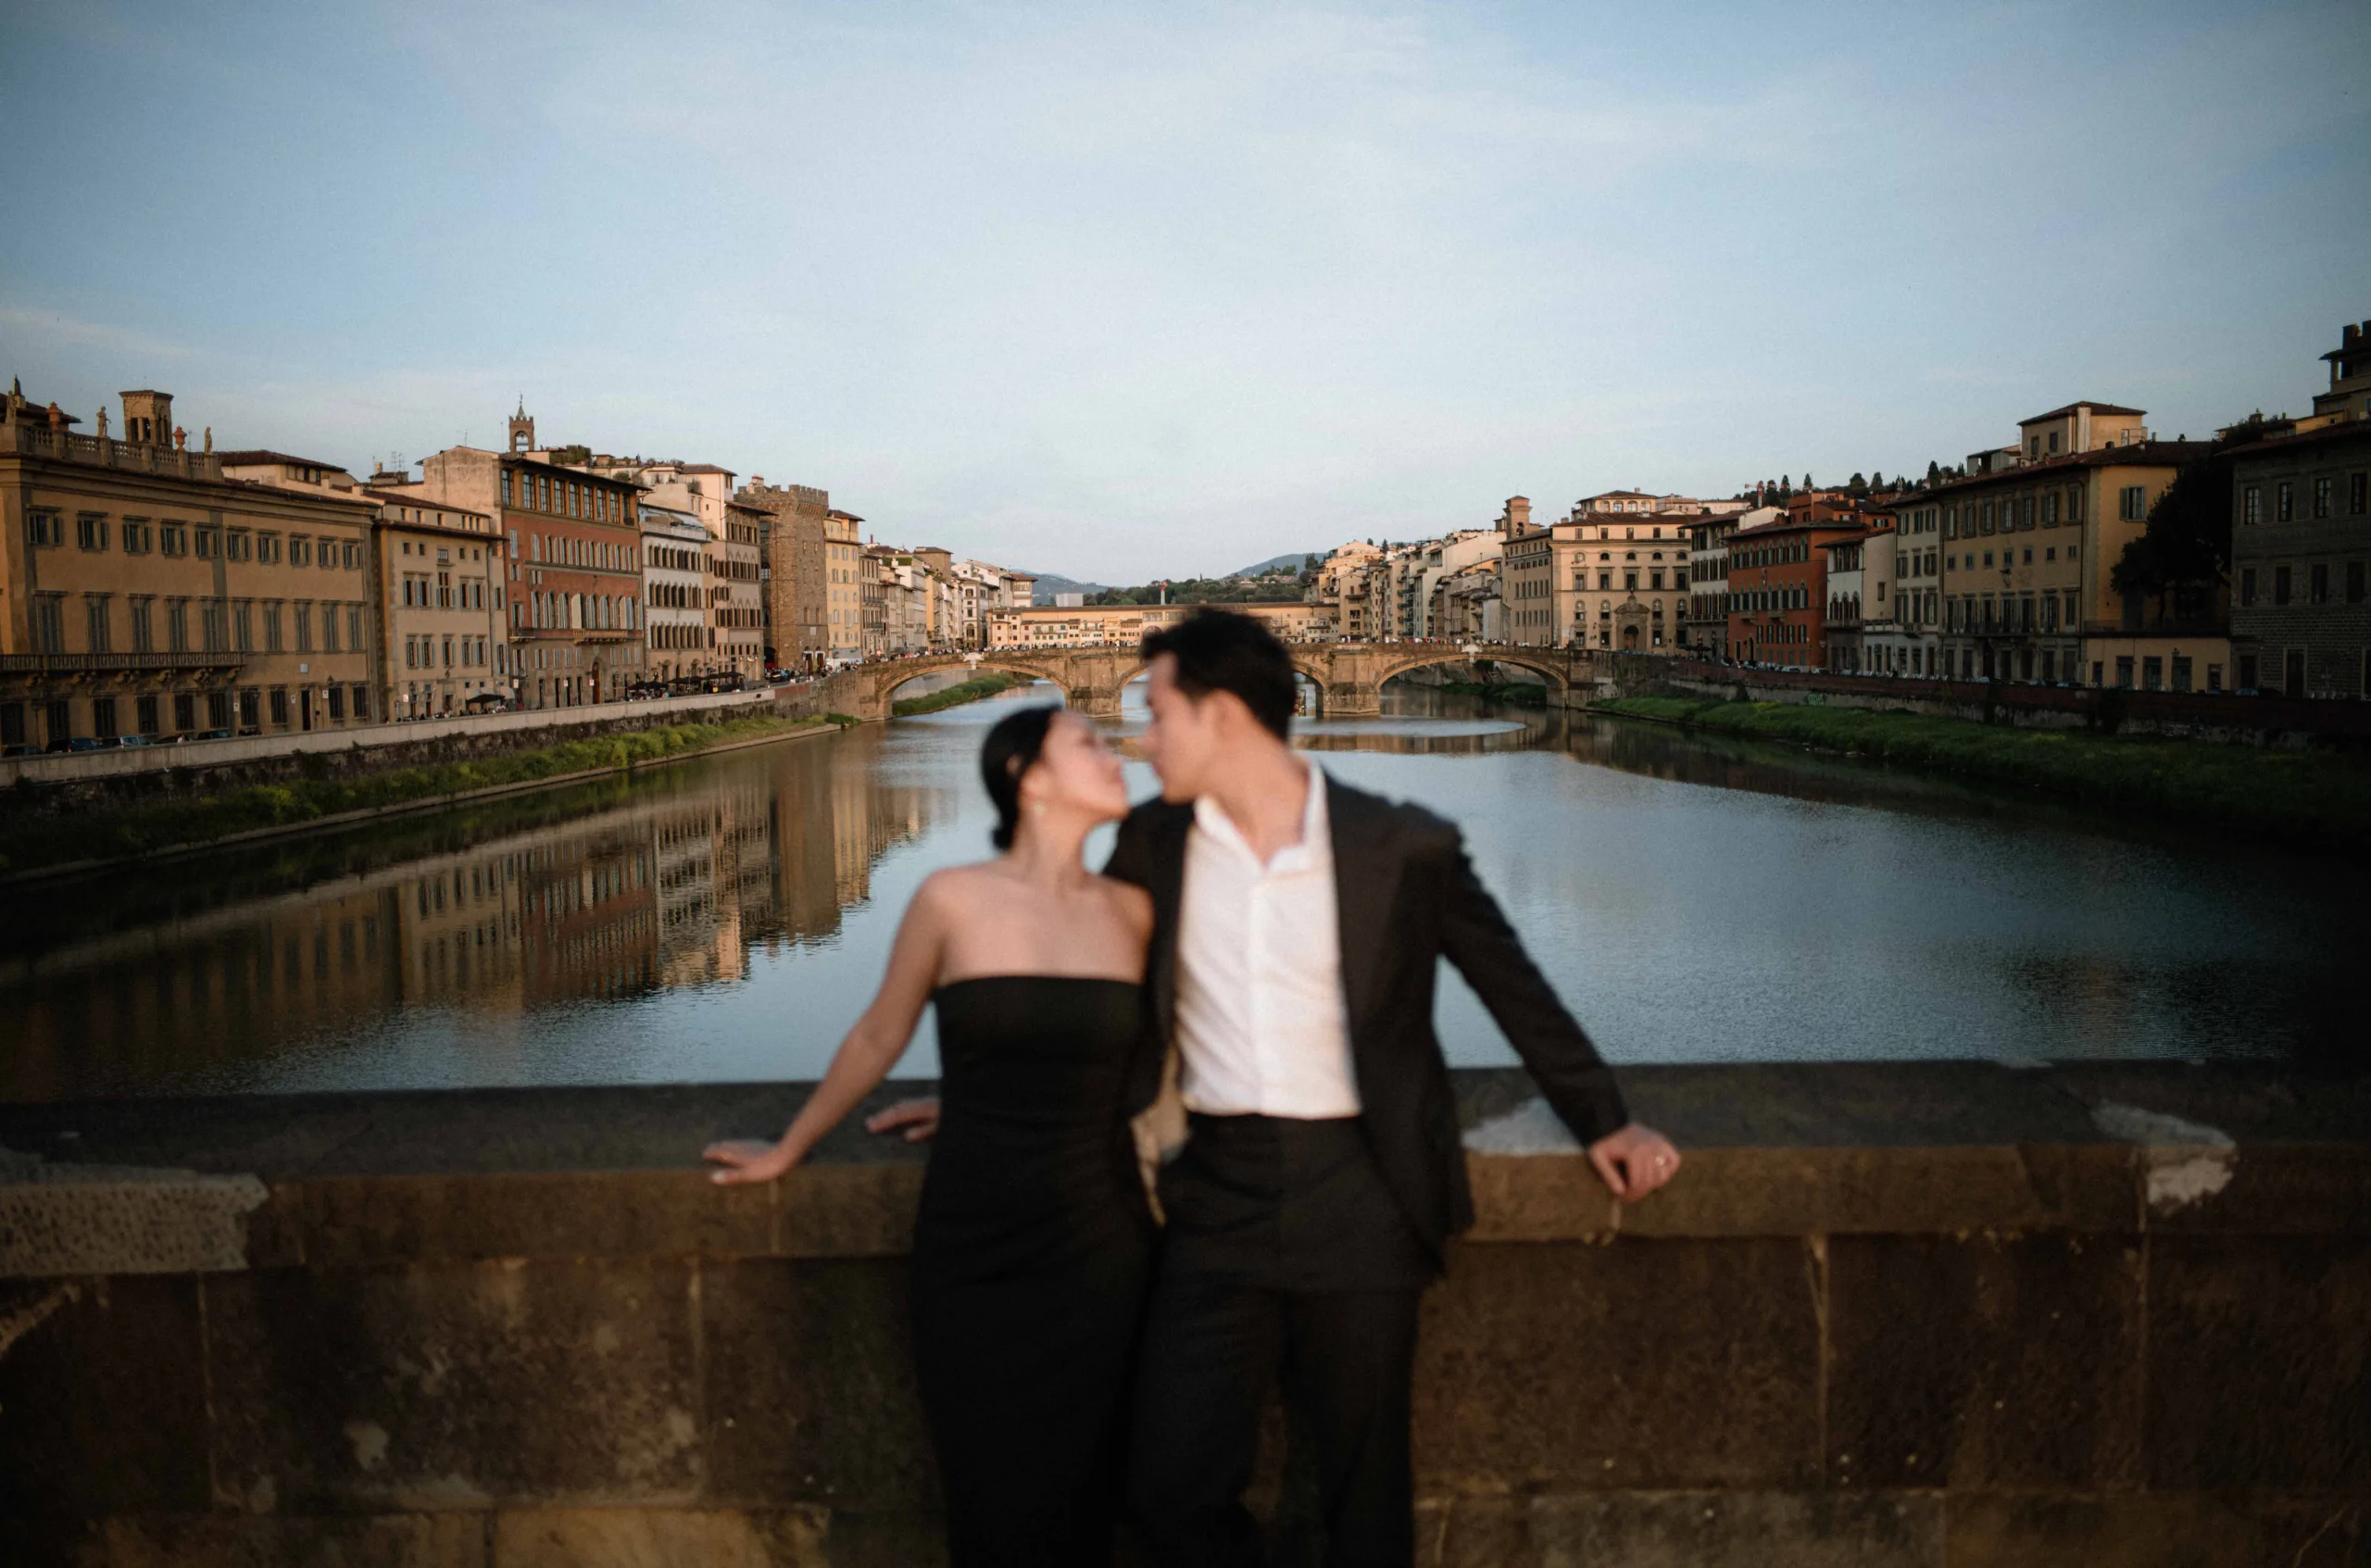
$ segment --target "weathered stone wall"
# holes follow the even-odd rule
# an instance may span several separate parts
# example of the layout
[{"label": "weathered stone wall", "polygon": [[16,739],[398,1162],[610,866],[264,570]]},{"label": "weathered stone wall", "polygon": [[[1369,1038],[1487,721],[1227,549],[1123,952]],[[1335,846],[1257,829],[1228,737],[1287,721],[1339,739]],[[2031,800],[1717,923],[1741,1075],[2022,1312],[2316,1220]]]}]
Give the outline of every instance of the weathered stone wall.
[{"label": "weathered stone wall", "polygon": [[[2371,1552],[2371,1084],[2304,1082],[2271,1069],[1937,1065],[1640,1069],[1627,1075],[1637,1110],[1681,1138],[1688,1164],[1671,1190],[1626,1212],[1607,1199],[1518,1073],[1460,1074],[1481,1221],[1428,1298],[1416,1397],[1423,1561],[1431,1564],[1918,1568],[2365,1562]],[[346,1096],[0,1108],[0,1560],[12,1563],[895,1564],[937,1562],[933,1469],[910,1389],[903,1257],[921,1167],[914,1150],[847,1133],[777,1186],[718,1190],[693,1165],[705,1140],[777,1129],[806,1092],[797,1085]],[[1304,1537],[1275,1420],[1259,1495],[1294,1562]]]},{"label": "weathered stone wall", "polygon": [[2371,745],[2371,703],[2235,695],[2050,686],[1729,667],[1690,660],[1626,656],[1616,663],[1614,696],[1668,695],[1800,703],[1884,709],[2036,728],[2092,728],[2277,746],[2336,746],[2358,750]]}]

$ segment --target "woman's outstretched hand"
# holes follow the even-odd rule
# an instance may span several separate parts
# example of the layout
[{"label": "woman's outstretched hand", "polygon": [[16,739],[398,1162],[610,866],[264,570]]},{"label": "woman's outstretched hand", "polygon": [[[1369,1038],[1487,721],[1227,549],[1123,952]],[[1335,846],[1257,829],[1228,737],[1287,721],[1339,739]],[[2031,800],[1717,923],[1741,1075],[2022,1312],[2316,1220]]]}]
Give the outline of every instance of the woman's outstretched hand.
[{"label": "woman's outstretched hand", "polygon": [[721,1185],[771,1182],[784,1173],[793,1163],[777,1142],[746,1139],[721,1141],[710,1145],[703,1151],[703,1159],[725,1168],[711,1173],[711,1181]]},{"label": "woman's outstretched hand", "polygon": [[935,1098],[923,1098],[898,1102],[866,1119],[865,1126],[868,1133],[880,1135],[901,1131],[905,1141],[911,1143],[926,1141],[937,1132],[940,1117],[940,1101]]},{"label": "woman's outstretched hand", "polygon": [[1635,1202],[1667,1184],[1678,1172],[1682,1160],[1677,1150],[1662,1134],[1633,1123],[1587,1147],[1587,1159],[1607,1187],[1622,1201]]}]

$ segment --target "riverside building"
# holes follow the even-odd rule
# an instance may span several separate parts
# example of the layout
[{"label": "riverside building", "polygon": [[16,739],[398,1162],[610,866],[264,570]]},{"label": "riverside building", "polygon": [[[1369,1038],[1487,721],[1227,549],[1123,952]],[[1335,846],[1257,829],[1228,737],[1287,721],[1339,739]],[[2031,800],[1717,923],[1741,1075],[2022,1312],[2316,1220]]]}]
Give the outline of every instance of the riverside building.
[{"label": "riverside building", "polygon": [[2002,449],[1986,471],[1935,485],[1926,497],[1939,512],[1943,621],[1939,638],[1943,673],[1960,678],[2184,690],[2223,690],[2229,646],[2211,606],[2173,624],[2148,625],[2139,602],[2127,603],[2111,588],[2110,576],[2126,546],[2144,531],[2148,512],[2183,462],[2208,451],[2208,444],[2154,441],[2142,424],[2142,411],[2107,404],[2076,403],[2021,422],[2019,446]]},{"label": "riverside building", "polygon": [[65,415],[33,405],[13,387],[0,409],[0,746],[57,749],[219,733],[279,734],[372,721],[368,500],[328,491],[295,491],[230,477],[212,450],[191,451],[173,421],[171,395],[147,390],[122,393],[123,440],[110,436],[104,409],[92,434],[76,434]]},{"label": "riverside building", "polygon": [[408,483],[406,476],[376,476],[364,489],[381,502],[371,538],[377,586],[372,611],[379,630],[376,683],[382,712],[395,720],[438,717],[513,700],[502,544],[489,514],[444,504],[396,487]]},{"label": "riverside building", "polygon": [[2238,449],[2232,457],[2233,510],[2231,650],[2236,687],[2307,697],[2371,697],[2371,419],[2352,418],[2303,433],[2276,438]]},{"label": "riverside building", "polygon": [[533,709],[563,708],[622,699],[629,676],[643,669],[639,485],[534,457],[533,420],[521,410],[509,420],[509,448],[500,453],[459,445],[425,458],[415,492],[427,498],[496,517],[504,546],[510,645],[518,650],[513,671],[521,706]]}]

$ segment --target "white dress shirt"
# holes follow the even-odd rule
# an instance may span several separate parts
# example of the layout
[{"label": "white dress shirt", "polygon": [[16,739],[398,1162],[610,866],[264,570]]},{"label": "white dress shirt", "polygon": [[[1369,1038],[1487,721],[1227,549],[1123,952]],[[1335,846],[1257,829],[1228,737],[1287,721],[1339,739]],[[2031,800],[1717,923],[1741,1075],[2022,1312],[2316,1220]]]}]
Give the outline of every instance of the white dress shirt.
[{"label": "white dress shirt", "polygon": [[1198,798],[1186,848],[1178,936],[1175,1017],[1183,1097],[1188,1109],[1210,1114],[1256,1114],[1306,1120],[1356,1116],[1361,1110],[1351,1059],[1340,961],[1336,884],[1324,775],[1311,763],[1299,843],[1283,847],[1264,866],[1214,797]]}]

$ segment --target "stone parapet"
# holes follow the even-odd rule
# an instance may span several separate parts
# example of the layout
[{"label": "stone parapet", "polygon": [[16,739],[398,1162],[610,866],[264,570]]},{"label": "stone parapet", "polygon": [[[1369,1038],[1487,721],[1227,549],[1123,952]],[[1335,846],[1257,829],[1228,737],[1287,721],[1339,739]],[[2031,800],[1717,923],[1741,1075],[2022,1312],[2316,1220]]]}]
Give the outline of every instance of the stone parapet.
[{"label": "stone parapet", "polygon": [[[1639,1068],[1625,1076],[1636,1110],[1679,1138],[1688,1163],[1670,1190],[1627,1211],[1610,1202],[1520,1073],[1458,1074],[1480,1221],[1428,1298],[1415,1400],[1424,1562],[1437,1564],[2340,1564],[2371,1556],[2371,1082],[2314,1080],[2277,1068],[1941,1064]],[[705,1141],[778,1130],[807,1085],[476,1091],[0,1107],[0,1560],[31,1563],[896,1563],[936,1562],[935,1480],[908,1367],[905,1255],[922,1155],[845,1129],[807,1167],[773,1187],[716,1189],[694,1164]],[[1292,1562],[1305,1534],[1299,1489],[1273,1443],[1257,1492]]]}]

